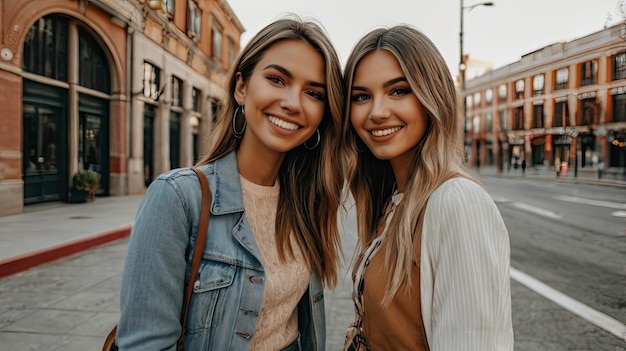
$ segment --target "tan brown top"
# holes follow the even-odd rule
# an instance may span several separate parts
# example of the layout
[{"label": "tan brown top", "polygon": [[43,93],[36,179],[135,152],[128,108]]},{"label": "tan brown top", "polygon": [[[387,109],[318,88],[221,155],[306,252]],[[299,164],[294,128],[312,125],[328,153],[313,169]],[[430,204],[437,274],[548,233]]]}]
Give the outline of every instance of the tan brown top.
[{"label": "tan brown top", "polygon": [[[420,272],[418,264],[414,264],[412,271],[412,289],[407,293],[403,286],[398,291],[389,306],[383,309],[381,304],[386,291],[389,274],[384,271],[384,253],[386,239],[374,254],[369,265],[364,273],[365,277],[363,297],[364,314],[363,319],[363,327],[368,344],[372,351],[385,350],[406,351],[424,351],[428,350],[421,313],[420,282]],[[419,248],[419,242],[416,246]]]},{"label": "tan brown top", "polygon": [[281,350],[295,340],[298,335],[297,305],[309,285],[311,273],[294,239],[292,243],[295,259],[280,262],[275,232],[275,222],[279,193],[278,181],[273,187],[257,185],[240,176],[243,194],[243,201],[247,219],[262,257],[266,278],[265,293],[257,324],[249,350],[262,351]]}]

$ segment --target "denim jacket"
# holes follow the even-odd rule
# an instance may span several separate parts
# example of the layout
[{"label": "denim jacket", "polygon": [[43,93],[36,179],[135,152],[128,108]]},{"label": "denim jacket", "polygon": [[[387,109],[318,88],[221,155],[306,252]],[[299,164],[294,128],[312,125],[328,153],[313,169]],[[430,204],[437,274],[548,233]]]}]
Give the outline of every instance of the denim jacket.
[{"label": "denim jacket", "polygon": [[[121,312],[116,339],[120,350],[175,350],[181,327],[180,319],[185,285],[198,228],[201,203],[201,189],[196,174],[187,167],[162,174],[150,185],[139,207],[131,234],[123,272],[120,298]],[[265,291],[265,275],[261,256],[245,214],[235,153],[233,152],[216,161],[200,167],[206,174],[212,194],[211,214],[206,244],[191,298],[183,349],[196,351],[215,350],[248,350],[255,330]],[[322,284],[319,278],[313,273],[308,288],[298,305],[298,326],[303,350],[325,350],[325,316]]]}]

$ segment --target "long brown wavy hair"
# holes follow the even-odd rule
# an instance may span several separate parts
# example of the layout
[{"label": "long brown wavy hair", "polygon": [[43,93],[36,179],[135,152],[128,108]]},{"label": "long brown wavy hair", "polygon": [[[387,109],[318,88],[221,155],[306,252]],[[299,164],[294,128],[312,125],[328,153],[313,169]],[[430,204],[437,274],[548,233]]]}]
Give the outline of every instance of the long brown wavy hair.
[{"label": "long brown wavy hair", "polygon": [[234,98],[237,73],[241,73],[244,82],[248,82],[256,65],[271,46],[283,40],[301,40],[307,42],[321,54],[325,62],[327,97],[323,118],[318,128],[321,138],[319,146],[310,151],[301,145],[287,152],[278,174],[280,191],[276,222],[276,231],[280,259],[285,260],[287,256],[294,257],[290,241],[291,232],[304,256],[309,268],[319,276],[324,286],[333,288],[337,284],[340,246],[337,218],[344,182],[344,168],[338,157],[342,133],[343,91],[341,66],[338,56],[325,31],[317,22],[292,15],[288,15],[271,23],[255,35],[236,58],[229,72],[228,79],[228,90],[223,102],[223,107],[217,118],[213,136],[209,142],[209,153],[197,163],[204,164],[220,158],[238,148],[241,139],[234,138],[232,120],[237,104]]},{"label": "long brown wavy hair", "polygon": [[389,273],[388,289],[382,304],[387,306],[399,288],[403,286],[408,290],[411,286],[411,270],[414,262],[419,262],[420,258],[416,256],[415,245],[421,234],[421,215],[424,211],[429,197],[446,180],[456,177],[472,178],[463,165],[462,123],[458,95],[450,72],[436,46],[423,33],[408,25],[399,25],[389,28],[379,28],[368,33],[357,43],[347,61],[344,76],[346,92],[344,99],[346,115],[344,122],[345,140],[344,155],[347,161],[347,177],[350,189],[356,205],[360,249],[376,235],[376,229],[395,186],[395,177],[389,161],[377,159],[364,145],[350,122],[350,98],[355,69],[363,57],[377,50],[389,51],[397,59],[412,91],[417,97],[426,112],[427,128],[423,139],[417,142],[409,169],[403,200],[398,206],[386,235],[385,256],[385,268]]}]

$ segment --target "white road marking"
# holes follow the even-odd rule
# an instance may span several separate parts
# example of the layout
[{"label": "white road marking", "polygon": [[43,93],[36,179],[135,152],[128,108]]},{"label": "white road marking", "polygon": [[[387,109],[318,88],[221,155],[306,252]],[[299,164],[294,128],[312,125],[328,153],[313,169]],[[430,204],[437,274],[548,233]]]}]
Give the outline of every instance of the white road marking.
[{"label": "white road marking", "polygon": [[562,216],[555,212],[537,207],[529,205],[524,203],[518,202],[512,202],[511,205],[520,209],[545,217],[553,219],[560,219],[563,217]]},{"label": "white road marking", "polygon": [[558,200],[564,201],[584,204],[597,206],[618,209],[626,209],[626,204],[606,201],[601,201],[581,198],[577,197],[567,196],[555,196],[554,198]]},{"label": "white road marking", "polygon": [[509,199],[495,195],[491,195],[492,200],[496,203],[507,203],[512,202]]},{"label": "white road marking", "polygon": [[512,279],[524,285],[535,292],[571,312],[586,320],[626,341],[626,325],[617,320],[582,303],[554,289],[540,281],[512,267],[510,269],[511,280]]},{"label": "white road marking", "polygon": [[503,197],[491,194],[490,195],[492,199],[495,203],[509,204],[513,206],[528,212],[552,219],[561,219],[562,216],[555,212],[530,205],[520,202],[515,202]]},{"label": "white road marking", "polygon": [[618,217],[626,218],[626,211],[615,211],[611,213],[611,216]]}]

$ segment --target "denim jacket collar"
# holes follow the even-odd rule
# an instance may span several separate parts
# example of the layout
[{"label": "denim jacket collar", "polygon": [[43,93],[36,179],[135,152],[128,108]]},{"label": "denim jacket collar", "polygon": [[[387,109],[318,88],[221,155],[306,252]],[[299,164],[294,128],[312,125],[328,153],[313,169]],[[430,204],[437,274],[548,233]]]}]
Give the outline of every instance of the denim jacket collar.
[{"label": "denim jacket collar", "polygon": [[236,152],[233,151],[228,154],[207,165],[200,167],[207,175],[208,180],[213,193],[211,213],[215,215],[220,215],[244,211],[243,200],[241,196],[233,196],[233,194],[242,194],[241,184],[240,181],[236,156]]}]

